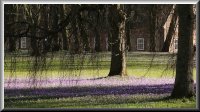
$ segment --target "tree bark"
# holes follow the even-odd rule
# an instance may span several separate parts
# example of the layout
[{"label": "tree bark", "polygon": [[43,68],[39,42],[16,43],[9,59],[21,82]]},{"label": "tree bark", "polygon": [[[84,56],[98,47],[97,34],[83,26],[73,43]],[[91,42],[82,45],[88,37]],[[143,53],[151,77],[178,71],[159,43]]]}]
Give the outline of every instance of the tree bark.
[{"label": "tree bark", "polygon": [[82,46],[82,50],[87,51],[89,51],[89,46],[88,37],[86,31],[86,27],[85,29],[86,25],[83,23],[82,18],[80,13],[77,15],[78,19],[77,17],[78,22],[77,20],[80,34],[80,38],[83,38],[81,39],[83,44]]},{"label": "tree bark", "polygon": [[150,28],[149,26],[150,30],[150,50],[151,52],[155,52],[155,45],[156,47],[155,42],[155,38],[156,28],[155,30],[156,22],[156,5],[151,5],[150,8],[150,13],[149,11],[150,15]]},{"label": "tree bark", "polygon": [[40,56],[41,55],[39,51],[38,44],[36,37],[36,31],[35,27],[31,29],[31,36],[32,34],[31,41],[31,47],[32,49],[31,56]]},{"label": "tree bark", "polygon": [[[67,38],[66,27],[64,27],[62,31],[62,36],[63,44],[62,42],[63,46],[63,50],[68,50],[68,42]],[[61,17],[59,18],[63,19],[64,17],[65,10],[65,6],[63,4],[60,8],[60,15]]]},{"label": "tree bark", "polygon": [[[130,25],[131,24],[130,21],[126,21],[126,29],[125,27],[126,33],[126,46],[128,49],[128,51],[131,51],[131,47],[130,36],[130,28],[131,30]],[[128,18],[129,17],[130,19],[131,13],[131,5],[125,5],[126,13]]]},{"label": "tree bark", "polygon": [[[17,13],[17,10],[16,5],[11,4],[9,5],[7,4],[5,8],[5,11],[9,12],[7,14],[6,12],[5,19],[5,23],[9,23],[11,21],[12,22],[17,21],[18,18],[17,17],[15,13]],[[16,37],[9,37],[8,42],[9,42],[9,46],[8,51],[11,52],[15,51],[16,49],[16,39],[17,41]],[[5,27],[6,30],[4,31],[7,33],[13,32],[9,26],[8,28],[6,24]],[[6,31],[7,29],[8,31],[9,32]]]},{"label": "tree bark", "polygon": [[95,28],[95,50],[96,52],[100,52],[101,51],[100,40],[100,34],[97,28]]},{"label": "tree bark", "polygon": [[176,98],[191,97],[195,95],[194,89],[193,72],[193,36],[192,38],[193,30],[193,9],[193,5],[178,5],[179,23],[179,31],[178,36],[179,34],[178,45],[178,51],[176,67],[176,74],[175,83],[173,91],[171,95],[172,98]]},{"label": "tree bark", "polygon": [[41,31],[41,33],[44,33],[42,35],[44,36],[43,41],[42,39],[43,43],[43,49],[42,54],[46,54],[49,50],[49,44],[47,40],[47,32],[45,32],[48,30],[48,13],[47,8],[48,10],[48,5],[44,4],[46,5],[40,5],[42,6],[41,13],[40,23],[39,23],[41,27],[42,25],[42,29],[43,27],[46,31]]},{"label": "tree bark", "polygon": [[32,5],[32,9],[30,10],[31,12],[30,13],[34,16],[29,16],[32,18],[30,18],[32,21],[31,25],[32,24],[33,25],[30,32],[31,34],[31,50],[32,48],[31,56],[40,56],[41,54],[39,50],[39,48],[38,41],[40,40],[36,39],[36,34],[38,33],[36,29],[36,25],[37,26],[39,22],[38,18],[40,17],[36,16],[36,14],[35,14],[38,9],[38,6],[36,5]]},{"label": "tree bark", "polygon": [[78,16],[78,11],[76,10],[79,10],[79,6],[77,5],[72,5],[72,7],[71,11],[73,14],[72,13],[73,17],[71,22],[72,32],[71,32],[73,36],[72,39],[71,37],[72,43],[71,42],[72,46],[70,50],[72,54],[76,54],[80,53],[81,48],[80,47],[81,42],[80,44],[79,34],[78,19],[76,18],[78,18],[77,14]]},{"label": "tree bark", "polygon": [[116,76],[114,75],[126,76],[127,74],[126,67],[125,50],[125,23],[126,17],[125,13],[121,10],[120,9],[117,5],[111,5],[109,9],[109,21],[111,29],[111,36],[112,52],[111,50],[112,54],[111,61],[110,71],[108,75],[109,76]]},{"label": "tree bark", "polygon": [[[51,30],[56,31],[58,28],[58,6],[56,5],[50,5],[50,12],[51,26]],[[59,40],[58,36],[58,32],[55,32],[52,36],[51,34],[51,39],[50,39],[52,42],[52,51],[57,51],[61,48],[60,47],[58,40]]]},{"label": "tree bark", "polygon": [[177,19],[177,6],[174,10],[174,12],[171,20],[170,27],[169,27],[165,42],[164,43],[162,50],[162,52],[168,52],[169,50],[169,49],[171,42],[173,36],[176,29],[176,27],[177,23],[176,25]]},{"label": "tree bark", "polygon": [[94,20],[96,21],[93,21],[94,23],[93,22],[94,26],[95,40],[95,51],[97,52],[101,52],[102,51],[101,44],[101,30],[102,32],[101,25],[104,23],[101,23],[101,21],[100,12],[96,12],[94,16],[95,16]]}]

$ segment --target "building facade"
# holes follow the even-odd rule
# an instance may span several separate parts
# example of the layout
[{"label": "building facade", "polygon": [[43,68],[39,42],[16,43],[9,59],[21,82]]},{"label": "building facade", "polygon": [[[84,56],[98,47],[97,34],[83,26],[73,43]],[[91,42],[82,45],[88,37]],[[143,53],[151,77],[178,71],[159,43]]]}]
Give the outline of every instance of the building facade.
[{"label": "building facade", "polygon": [[[132,8],[132,10],[130,14],[131,20],[130,18],[129,29],[129,37],[130,42],[129,51],[137,51],[146,52],[150,51],[151,42],[150,41],[150,16],[148,11],[149,9],[149,5],[134,5],[130,8]],[[161,23],[156,23],[156,27],[155,44],[155,48],[157,52],[161,51],[168,32],[173,13],[173,11],[167,12],[167,7],[165,11],[165,9],[160,12],[157,12],[157,19]],[[110,47],[108,31],[104,30],[100,33],[100,45],[101,51],[110,51]],[[25,50],[30,50],[31,41],[30,38],[24,37],[22,37],[17,39],[16,44],[16,49]],[[170,44],[169,52],[174,53],[172,52],[177,52],[178,46],[178,25],[177,23],[176,28],[176,29]],[[95,38],[95,32],[88,32],[88,39],[89,45],[91,49],[95,49],[95,43],[96,45]],[[7,39],[4,44],[5,50],[9,48],[8,39]],[[195,28],[193,35],[194,41],[195,46],[196,44],[196,30]],[[169,16],[166,14],[170,12]],[[58,36],[62,36],[59,33]],[[60,37],[59,37],[59,38],[63,39]],[[177,22],[178,24],[178,19]]]}]

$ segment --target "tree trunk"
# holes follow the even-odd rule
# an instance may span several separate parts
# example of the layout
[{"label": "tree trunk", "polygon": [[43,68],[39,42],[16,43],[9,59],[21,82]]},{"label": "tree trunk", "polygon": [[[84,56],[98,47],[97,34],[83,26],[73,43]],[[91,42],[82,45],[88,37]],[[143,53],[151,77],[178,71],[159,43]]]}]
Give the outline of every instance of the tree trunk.
[{"label": "tree trunk", "polygon": [[80,52],[80,45],[78,33],[79,33],[78,30],[77,24],[77,20],[76,19],[72,21],[72,25],[73,29],[72,27],[73,31],[73,39],[72,39],[73,41],[72,46],[73,44],[72,53],[74,53],[76,54]]},{"label": "tree trunk", "polygon": [[[68,43],[66,31],[66,28],[63,28],[62,32],[62,36],[63,44],[62,42],[63,46],[63,50],[68,50]],[[60,8],[60,15],[61,17],[59,18],[63,19],[64,17],[65,10],[65,6],[63,4]]]},{"label": "tree trunk", "polygon": [[41,13],[41,17],[40,20],[39,25],[43,27],[46,31],[42,31],[40,32],[44,34],[40,34],[44,36],[43,41],[42,39],[43,43],[43,49],[42,53],[45,54],[48,52],[49,48],[48,44],[49,46],[49,44],[47,40],[47,32],[46,32],[48,29],[48,13],[47,8],[48,10],[48,5],[44,4],[46,5],[42,5]]},{"label": "tree trunk", "polygon": [[179,31],[178,36],[179,34],[178,45],[178,51],[176,67],[176,74],[175,83],[173,91],[171,95],[172,98],[176,98],[191,97],[195,95],[194,89],[193,72],[193,36],[192,38],[193,30],[193,9],[193,5],[178,5],[179,23]]},{"label": "tree trunk", "polygon": [[95,41],[95,51],[97,52],[101,52],[102,51],[101,46],[100,42],[101,44],[101,30],[102,32],[101,25],[104,23],[101,23],[100,19],[101,21],[100,12],[96,12],[95,15],[94,21],[95,20],[94,22],[96,23],[93,23],[94,25]]},{"label": "tree trunk", "polygon": [[126,44],[127,42],[126,47],[128,47],[128,51],[131,51],[131,44],[130,40],[131,42],[130,37],[130,29],[129,24],[130,23],[126,24]]},{"label": "tree trunk", "polygon": [[[50,17],[52,22],[51,23],[51,30],[56,31],[58,28],[58,6],[56,5],[50,5],[50,12],[51,16]],[[59,38],[58,37],[58,33],[56,32],[51,36],[52,46],[52,51],[58,51],[60,48],[60,46],[58,42]]]},{"label": "tree trunk", "polygon": [[[13,21],[17,21],[18,17],[17,19],[17,16],[14,14],[18,12],[17,11],[16,5],[15,5],[9,4],[11,5],[7,5],[6,9],[9,13],[6,15],[4,16],[8,18],[5,19],[5,23],[9,23],[10,21],[15,22]],[[9,37],[9,46],[8,51],[11,52],[15,51],[16,49],[16,39],[17,41],[16,37]],[[9,28],[5,28],[9,30],[8,34],[9,33],[14,31],[11,31],[11,30],[10,26]],[[15,34],[16,32],[14,30]]]},{"label": "tree trunk", "polygon": [[31,56],[40,56],[41,55],[39,51],[38,44],[36,37],[36,29],[34,26],[31,30],[31,36],[32,34],[31,39],[31,45],[32,51]]},{"label": "tree trunk", "polygon": [[150,17],[150,28],[149,26],[150,30],[150,50],[151,52],[155,52],[155,45],[156,47],[155,42],[155,38],[156,28],[155,30],[156,26],[155,28],[156,22],[156,5],[151,5],[150,8],[150,13],[149,11]]},{"label": "tree trunk", "polygon": [[36,41],[35,37],[31,37],[31,45],[32,51],[31,56],[40,56],[40,52],[39,52],[37,40]]},{"label": "tree trunk", "polygon": [[76,16],[78,16],[77,21],[78,19],[77,23],[78,22],[79,31],[80,33],[80,37],[83,43],[82,48],[82,50],[87,51],[89,51],[89,46],[88,37],[86,31],[86,27],[85,29],[86,25],[83,23],[82,18],[80,13]]},{"label": "tree trunk", "polygon": [[[126,21],[125,28],[126,26],[125,30],[126,34],[126,46],[124,47],[128,48],[128,51],[131,51],[131,47],[130,36],[130,28],[131,30],[130,25],[131,24],[130,21]],[[127,15],[128,18],[130,18],[131,14],[131,5],[125,5],[125,11]]]},{"label": "tree trunk", "polygon": [[112,52],[111,50],[112,54],[111,61],[110,71],[108,75],[109,76],[114,76],[116,75],[125,76],[127,75],[126,68],[125,50],[125,21],[126,17],[123,11],[119,9],[117,5],[112,5],[109,9],[109,21],[111,28],[111,36]]},{"label": "tree trunk", "polygon": [[100,40],[100,34],[97,28],[95,28],[95,50],[96,52],[100,52],[101,51]]},{"label": "tree trunk", "polygon": [[168,31],[165,42],[164,43],[162,50],[162,52],[168,52],[169,50],[169,49],[171,42],[173,36],[176,29],[177,14],[177,7],[175,7],[173,16],[172,17],[169,29],[168,30]]},{"label": "tree trunk", "polygon": [[34,26],[31,28],[31,47],[32,51],[31,56],[38,56],[42,55],[40,54],[38,42],[40,40],[36,39],[37,34],[36,36],[37,32],[38,33],[36,30],[36,26],[37,26],[39,21],[38,20],[38,16],[35,16],[36,10],[37,12],[38,6],[36,5],[32,5],[32,9],[30,13],[32,13],[34,16],[30,19],[32,19],[32,23],[30,23]]},{"label": "tree trunk", "polygon": [[9,52],[12,52],[16,50],[16,38],[14,37],[9,37]]}]

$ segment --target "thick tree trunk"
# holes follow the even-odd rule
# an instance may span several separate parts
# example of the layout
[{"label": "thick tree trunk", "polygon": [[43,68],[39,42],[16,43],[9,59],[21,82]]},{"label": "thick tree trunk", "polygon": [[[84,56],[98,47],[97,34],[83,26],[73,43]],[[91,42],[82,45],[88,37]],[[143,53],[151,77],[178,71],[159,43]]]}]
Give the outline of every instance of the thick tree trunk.
[{"label": "thick tree trunk", "polygon": [[171,96],[173,98],[191,97],[195,94],[194,90],[193,71],[193,36],[192,38],[193,31],[193,5],[178,5],[179,23],[179,31],[178,48],[178,52],[176,68],[176,75],[174,88],[172,93]]},{"label": "thick tree trunk", "polygon": [[117,5],[112,5],[110,8],[109,21],[111,28],[111,32],[112,36],[111,40],[112,48],[112,53],[111,62],[110,71],[108,75],[109,76],[114,76],[116,75],[125,76],[127,75],[126,68],[125,50],[125,21],[126,17],[123,11],[119,9]]},{"label": "thick tree trunk", "polygon": [[162,52],[168,52],[169,50],[169,49],[171,42],[173,36],[176,28],[177,23],[176,25],[177,19],[177,6],[174,10],[174,13],[171,20],[170,27],[169,27],[165,42],[164,43],[162,50]]}]

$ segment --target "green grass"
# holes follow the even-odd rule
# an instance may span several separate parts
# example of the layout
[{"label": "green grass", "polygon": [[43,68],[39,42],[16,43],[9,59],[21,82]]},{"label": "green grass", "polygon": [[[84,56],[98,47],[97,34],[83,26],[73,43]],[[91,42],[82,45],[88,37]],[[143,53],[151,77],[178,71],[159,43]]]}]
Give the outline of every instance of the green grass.
[{"label": "green grass", "polygon": [[188,99],[185,98],[181,99],[168,99],[166,98],[170,95],[166,94],[160,95],[147,94],[145,95],[122,95],[124,96],[118,95],[114,95],[96,96],[92,96],[76,97],[66,98],[50,99],[46,99],[28,100],[24,100],[6,101],[5,104],[5,108],[196,108],[196,98],[192,98]]},{"label": "green grass", "polygon": [[[104,77],[108,75],[109,71],[109,67],[107,68],[100,68],[98,69],[94,68],[90,68],[78,70],[52,70],[52,69],[45,71],[39,71],[37,72],[38,76],[45,77],[59,77],[63,75],[67,76],[71,76],[71,77],[75,76],[79,76],[79,75],[86,78],[99,77]],[[142,76],[156,78],[164,77],[171,78],[175,77],[175,71],[174,69],[170,69],[164,70],[167,68],[164,66],[152,66],[149,70],[148,67],[143,67],[137,66],[139,67],[133,66],[128,66],[127,68],[127,72],[129,76],[142,77]],[[26,77],[31,75],[32,72],[26,71],[20,71],[18,70],[13,74],[12,75],[10,71],[4,71],[4,77],[7,78],[13,76],[11,75],[16,76],[20,78]],[[194,79],[196,79],[196,70],[194,67],[193,72]]]},{"label": "green grass", "polygon": [[[47,77],[51,76],[52,77],[59,77],[63,75],[68,76],[79,76],[79,75],[86,78],[95,77],[104,77],[108,75],[110,66],[110,53],[100,53],[97,55],[85,55],[83,59],[81,56],[75,55],[72,57],[69,55],[64,58],[64,54],[55,53],[54,57],[52,59],[50,53],[46,58],[45,56],[46,61],[44,64],[44,61],[39,59],[38,64],[38,69],[37,74],[38,76]],[[126,59],[127,59],[127,72],[129,76],[142,77],[142,76],[159,78],[160,77],[167,77],[171,78],[175,76],[175,69],[173,65],[174,61],[169,59],[174,58],[172,54],[156,54],[154,58],[153,56],[155,55],[149,54],[139,53],[135,53],[129,52]],[[35,59],[34,57],[19,55],[15,56],[8,54],[5,56],[4,63],[4,77],[7,78],[13,76],[15,76],[21,78],[29,76],[34,73],[33,68],[34,63],[35,65]],[[193,69],[194,79],[196,79],[196,68]],[[41,65],[46,64],[46,68]],[[12,70],[15,71],[13,74],[11,72]],[[172,62],[169,65],[168,62]],[[17,63],[14,64],[13,61]],[[152,64],[151,66],[151,62],[152,60]],[[167,67],[168,64],[168,69]]]},{"label": "green grass", "polygon": [[[13,99],[9,97],[5,97],[5,108],[196,108],[196,98],[186,99],[185,98],[181,99],[165,99],[170,95],[168,94],[157,95],[153,94],[141,94],[139,95],[111,95],[89,96],[78,97],[64,98],[57,98],[59,99],[51,98],[36,98],[31,99],[31,98],[20,100],[10,100]],[[97,58],[93,58],[90,56],[84,58],[83,67],[79,66],[72,66],[73,64],[78,65],[82,62],[81,58],[75,57],[72,61],[71,58],[64,59],[57,54],[52,60],[48,56],[46,59],[46,64],[50,67],[46,70],[42,71],[39,65],[39,71],[36,72],[39,77],[59,77],[63,75],[72,77],[73,76],[77,76],[79,75],[85,78],[102,77],[107,76],[109,72],[110,64],[110,54],[102,53],[100,55],[99,61],[96,61]],[[138,53],[134,54],[135,53],[130,53],[127,57],[127,71],[129,76],[142,77],[142,76],[154,78],[165,77],[171,78],[175,76],[175,68],[171,68],[169,67],[166,71],[168,61],[171,56],[167,54],[162,55],[158,55],[155,57],[151,67],[150,68],[150,64],[152,59],[152,55],[147,55]],[[34,57],[22,57],[20,56],[15,58],[16,64],[11,65],[11,55],[7,55],[5,58],[4,69],[4,78],[8,78],[12,76],[15,76],[19,78],[23,78],[31,75],[35,71],[28,70],[33,67],[34,61]],[[194,79],[196,79],[196,68],[193,68]],[[11,69],[16,70],[12,75]],[[16,98],[20,98],[24,96],[18,96]],[[42,64],[42,62],[40,59],[39,63]],[[98,67],[95,65],[103,65]]]}]

